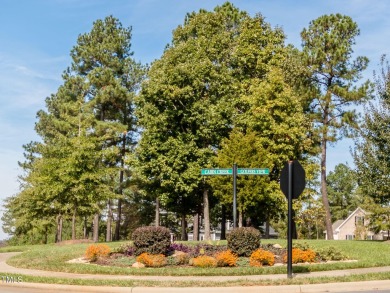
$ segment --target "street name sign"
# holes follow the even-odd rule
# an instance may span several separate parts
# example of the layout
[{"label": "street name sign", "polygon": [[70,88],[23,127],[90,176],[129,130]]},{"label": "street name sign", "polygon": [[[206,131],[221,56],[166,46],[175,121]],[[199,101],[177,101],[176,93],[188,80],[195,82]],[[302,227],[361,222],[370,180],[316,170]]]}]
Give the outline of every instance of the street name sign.
[{"label": "street name sign", "polygon": [[[238,168],[237,171],[237,175],[269,175],[269,169],[267,168]],[[213,169],[201,169],[201,175],[233,175],[233,169],[229,168],[217,168]]]},{"label": "street name sign", "polygon": [[233,170],[228,168],[224,169],[217,168],[215,169],[201,169],[201,175],[233,175]]},{"label": "street name sign", "polygon": [[237,220],[237,179],[238,175],[269,175],[269,168],[238,168],[236,163],[234,163],[232,168],[219,168],[205,169],[201,169],[201,175],[209,176],[212,175],[233,175],[233,227],[236,228]]},{"label": "street name sign", "polygon": [[269,169],[267,168],[238,168],[237,173],[237,175],[269,175]]}]

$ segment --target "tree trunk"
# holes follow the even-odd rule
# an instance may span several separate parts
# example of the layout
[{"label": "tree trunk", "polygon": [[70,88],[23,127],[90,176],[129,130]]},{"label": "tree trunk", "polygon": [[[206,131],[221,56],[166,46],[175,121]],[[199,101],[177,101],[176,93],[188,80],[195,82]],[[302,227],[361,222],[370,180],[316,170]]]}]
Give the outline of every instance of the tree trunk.
[{"label": "tree trunk", "polygon": [[222,209],[221,214],[222,212],[221,221],[221,238],[219,239],[224,240],[226,239],[226,209],[224,205],[222,205]]},{"label": "tree trunk", "polygon": [[186,215],[184,214],[182,214],[181,225],[181,239],[182,241],[186,241],[188,240],[187,236],[186,227],[187,229]]},{"label": "tree trunk", "polygon": [[[119,182],[119,193],[121,197],[123,195],[123,191],[124,171],[124,158],[126,150],[126,136],[127,132],[126,131],[123,135],[122,141],[121,156],[121,166]],[[120,197],[118,200],[118,215],[115,230],[115,239],[116,241],[120,240],[120,227],[121,227],[122,201]]]},{"label": "tree trunk", "polygon": [[94,217],[93,224],[93,240],[94,242],[98,242],[99,240],[99,215],[97,212]]},{"label": "tree trunk", "polygon": [[239,210],[238,213],[238,227],[243,227],[243,215],[242,211]]},{"label": "tree trunk", "polygon": [[266,221],[265,224],[265,239],[269,239],[270,237],[270,228],[269,221]]},{"label": "tree trunk", "polygon": [[[333,233],[331,216],[327,191],[326,178],[326,157],[327,141],[326,136],[327,134],[325,130],[322,135],[323,135],[321,145],[322,150],[321,157],[321,190],[322,200],[325,212],[325,219],[327,235],[327,239],[329,240],[333,240]],[[326,111],[324,115],[325,117],[323,124],[326,127],[328,123],[328,115]]]},{"label": "tree trunk", "polygon": [[[122,203],[121,199],[118,199],[117,219],[116,221],[115,230],[115,235],[114,240],[118,241],[119,239],[120,241],[120,235],[121,217],[121,209]],[[122,192],[121,190],[120,192]]]},{"label": "tree trunk", "polygon": [[209,207],[208,190],[206,189],[204,189],[203,194],[203,207],[204,225],[204,240],[207,240],[205,241],[211,240],[210,229],[210,222],[209,211]]},{"label": "tree trunk", "polygon": [[44,244],[47,244],[48,238],[48,228],[45,224],[44,238]]},{"label": "tree trunk", "polygon": [[158,196],[156,199],[155,217],[155,225],[156,227],[160,226],[160,202]]},{"label": "tree trunk", "polygon": [[193,217],[193,241],[199,241],[199,213],[196,213]]},{"label": "tree trunk", "polygon": [[76,240],[76,221],[77,209],[78,208],[74,207],[72,218],[72,240]]},{"label": "tree trunk", "polygon": [[62,216],[63,215],[59,214],[56,219],[57,229],[56,233],[56,237],[55,242],[57,243],[62,241]]},{"label": "tree trunk", "polygon": [[84,216],[84,220],[83,235],[84,239],[88,239],[89,238],[88,233],[87,222],[87,218],[88,217]]},{"label": "tree trunk", "polygon": [[107,205],[108,210],[107,219],[106,236],[106,240],[107,242],[112,241],[112,212],[111,201],[109,198]]}]

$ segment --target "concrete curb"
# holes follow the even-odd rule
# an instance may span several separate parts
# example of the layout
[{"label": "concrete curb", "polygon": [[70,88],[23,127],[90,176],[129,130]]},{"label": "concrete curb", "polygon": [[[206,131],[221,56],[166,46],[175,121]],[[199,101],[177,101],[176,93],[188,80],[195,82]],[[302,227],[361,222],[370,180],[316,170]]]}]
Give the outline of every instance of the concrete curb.
[{"label": "concrete curb", "polygon": [[351,283],[333,283],[323,284],[301,285],[262,286],[240,287],[187,287],[183,288],[171,287],[108,287],[86,286],[48,284],[26,283],[1,284],[0,287],[13,287],[48,290],[49,289],[54,291],[52,292],[61,292],[66,291],[76,293],[86,292],[107,293],[222,293],[241,293],[239,292],[248,293],[316,293],[331,292],[335,293],[340,292],[346,292],[370,290],[385,292],[390,292],[390,280],[384,280],[380,281],[355,282]]}]

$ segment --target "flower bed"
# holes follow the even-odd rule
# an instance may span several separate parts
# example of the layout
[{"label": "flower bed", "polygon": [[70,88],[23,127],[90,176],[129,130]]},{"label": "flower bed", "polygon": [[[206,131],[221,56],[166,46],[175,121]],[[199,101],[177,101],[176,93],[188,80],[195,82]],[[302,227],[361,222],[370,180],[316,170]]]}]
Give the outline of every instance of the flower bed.
[{"label": "flower bed", "polygon": [[[213,245],[201,243],[194,245],[188,245],[181,243],[175,243],[171,244],[166,254],[156,254],[144,253],[138,256],[135,255],[133,246],[129,243],[122,246],[112,252],[106,257],[100,257],[96,259],[94,263],[101,265],[118,266],[131,267],[129,266],[142,267],[161,267],[165,266],[169,267],[176,266],[189,267],[189,266],[205,268],[218,267],[260,267],[267,266],[282,265],[287,262],[287,250],[276,244],[260,245],[260,247],[251,253],[250,257],[239,257],[234,253],[225,245]],[[307,246],[306,248],[301,246],[293,248],[292,263],[318,263],[331,260],[333,254],[337,260],[346,259],[348,257],[343,256],[332,247],[327,250],[317,252]]]}]

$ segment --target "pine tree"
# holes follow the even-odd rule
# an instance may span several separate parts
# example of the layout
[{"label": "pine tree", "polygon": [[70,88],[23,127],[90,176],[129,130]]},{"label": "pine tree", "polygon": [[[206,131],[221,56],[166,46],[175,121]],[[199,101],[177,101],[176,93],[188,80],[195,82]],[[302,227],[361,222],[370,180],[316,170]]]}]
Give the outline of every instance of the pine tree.
[{"label": "pine tree", "polygon": [[302,31],[303,60],[309,71],[309,80],[317,89],[317,94],[311,102],[311,112],[314,126],[318,132],[321,146],[321,193],[326,216],[326,227],[328,239],[333,239],[332,224],[326,182],[327,172],[326,168],[328,144],[339,141],[349,126],[356,127],[356,113],[349,106],[360,104],[368,99],[368,81],[358,87],[353,85],[361,76],[362,71],[367,67],[368,61],[367,57],[358,57],[354,60],[350,60],[353,52],[352,47],[355,43],[355,37],[359,35],[359,30],[357,25],[350,17],[339,14],[323,15],[310,23],[308,28]]},{"label": "pine tree", "polygon": [[372,213],[370,217],[371,226],[378,232],[381,230],[390,230],[389,221],[388,222],[390,211],[390,194],[389,190],[390,182],[390,160],[389,156],[390,150],[390,136],[389,132],[390,124],[390,66],[384,55],[381,60],[381,69],[379,73],[375,75],[375,81],[377,97],[376,101],[369,104],[365,109],[364,120],[360,127],[356,141],[353,155],[357,171],[358,183],[362,194],[368,198],[367,208]]},{"label": "pine tree", "polygon": [[[131,28],[124,28],[117,18],[110,16],[102,20],[98,20],[94,22],[92,30],[88,33],[83,34],[78,37],[77,44],[71,51],[71,56],[73,61],[69,72],[83,78],[86,82],[88,99],[98,122],[94,128],[95,135],[103,139],[102,149],[105,153],[105,165],[117,168],[119,175],[118,180],[112,180],[107,184],[116,185],[115,189],[118,194],[117,198],[117,216],[114,239],[119,241],[120,235],[120,228],[123,216],[121,210],[124,196],[123,191],[126,186],[124,161],[126,154],[133,148],[136,138],[135,117],[133,113],[134,109],[134,99],[145,73],[144,67],[132,59],[131,42]],[[108,229],[110,229],[111,204],[109,201],[108,206],[109,216]],[[107,231],[109,241],[111,233]]]}]

